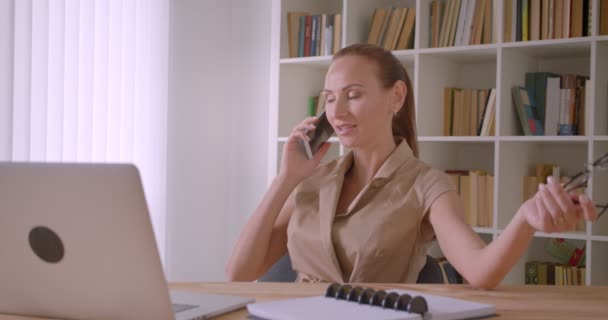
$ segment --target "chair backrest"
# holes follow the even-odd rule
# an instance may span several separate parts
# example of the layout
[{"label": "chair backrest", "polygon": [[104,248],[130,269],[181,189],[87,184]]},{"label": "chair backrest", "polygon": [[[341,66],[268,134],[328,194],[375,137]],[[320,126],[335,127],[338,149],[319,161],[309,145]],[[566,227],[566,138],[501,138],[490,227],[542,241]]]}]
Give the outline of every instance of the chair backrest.
[{"label": "chair backrest", "polygon": [[441,267],[435,258],[434,258],[427,254],[426,258],[426,262],[418,276],[417,283],[422,284],[440,284],[444,283],[444,279]]},{"label": "chair backrest", "polygon": [[[290,258],[288,254],[286,254],[273,265],[263,276],[258,279],[259,282],[294,282],[297,275],[295,271],[293,270]],[[427,260],[417,279],[417,283],[438,284],[444,283],[443,275],[440,266],[436,259],[428,255],[426,256]]]},{"label": "chair backrest", "polygon": [[259,282],[294,282],[296,279],[297,273],[293,270],[290,258],[288,254],[286,254],[273,265],[263,276],[258,279]]}]

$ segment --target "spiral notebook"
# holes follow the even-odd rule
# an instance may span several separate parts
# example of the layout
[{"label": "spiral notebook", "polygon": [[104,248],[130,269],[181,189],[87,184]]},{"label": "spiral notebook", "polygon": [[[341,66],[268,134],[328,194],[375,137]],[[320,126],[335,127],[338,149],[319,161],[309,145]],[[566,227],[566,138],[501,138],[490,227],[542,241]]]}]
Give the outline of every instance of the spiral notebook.
[{"label": "spiral notebook", "polygon": [[397,290],[386,291],[369,289],[347,285],[332,284],[327,289],[325,296],[321,296],[255,303],[247,306],[251,319],[282,320],[335,319],[362,320],[372,319],[378,320],[419,319],[430,320],[473,319],[480,319],[496,315],[496,310],[494,306],[465,300],[427,294],[413,291]]}]

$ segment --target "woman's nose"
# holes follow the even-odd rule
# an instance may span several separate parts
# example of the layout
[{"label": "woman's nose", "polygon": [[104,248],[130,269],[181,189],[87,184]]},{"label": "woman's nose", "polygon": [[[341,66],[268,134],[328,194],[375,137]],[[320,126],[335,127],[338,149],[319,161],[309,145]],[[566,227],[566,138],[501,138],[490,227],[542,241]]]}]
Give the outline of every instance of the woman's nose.
[{"label": "woman's nose", "polygon": [[346,102],[345,99],[339,98],[335,100],[334,113],[336,118],[347,113],[348,111],[348,107]]}]

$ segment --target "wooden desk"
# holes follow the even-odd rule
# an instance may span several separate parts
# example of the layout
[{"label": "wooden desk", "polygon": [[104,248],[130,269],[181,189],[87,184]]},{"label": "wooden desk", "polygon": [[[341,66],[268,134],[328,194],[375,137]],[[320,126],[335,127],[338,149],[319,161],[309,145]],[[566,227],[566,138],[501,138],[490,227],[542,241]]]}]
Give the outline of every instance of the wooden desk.
[{"label": "wooden desk", "polygon": [[[491,291],[476,290],[462,285],[379,285],[374,284],[365,286],[377,289],[387,289],[396,288],[412,290],[481,302],[495,305],[500,319],[608,319],[608,286],[580,287],[530,286],[504,286]],[[197,283],[195,284],[172,284],[171,289],[185,290],[199,292],[240,295],[254,297],[258,302],[324,294],[327,284],[264,283]],[[219,320],[247,319],[247,313],[245,308],[217,318]],[[32,318],[0,315],[0,320],[23,320]]]}]

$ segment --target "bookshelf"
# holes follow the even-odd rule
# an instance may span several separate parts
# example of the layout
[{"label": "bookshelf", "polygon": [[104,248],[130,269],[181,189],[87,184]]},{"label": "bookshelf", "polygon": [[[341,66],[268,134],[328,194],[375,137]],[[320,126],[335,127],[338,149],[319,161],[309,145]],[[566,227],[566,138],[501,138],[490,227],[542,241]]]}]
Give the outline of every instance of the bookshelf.
[{"label": "bookshelf", "polygon": [[[416,8],[414,49],[392,51],[406,68],[413,81],[421,159],[439,169],[485,170],[494,176],[494,203],[492,228],[473,228],[487,243],[498,237],[522,202],[522,177],[529,174],[535,164],[543,162],[554,162],[561,166],[563,175],[572,175],[599,156],[608,151],[608,50],[608,36],[598,36],[599,23],[595,12],[592,18],[590,36],[576,38],[514,42],[503,41],[503,0],[492,0],[493,42],[488,44],[433,48],[429,46],[431,0],[404,0],[388,1],[366,0],[273,0],[272,15],[270,110],[269,129],[269,159],[268,182],[272,180],[279,167],[282,147],[291,128],[307,115],[306,101],[309,96],[318,94],[324,83],[324,76],[331,62],[331,56],[289,58],[287,29],[287,12],[304,11],[314,14],[340,13],[342,17],[341,47],[360,42],[366,42],[375,8],[388,6]],[[586,112],[587,126],[583,136],[522,136],[520,125],[512,103],[511,86],[524,85],[525,72],[552,71],[559,74],[574,73],[591,77],[591,101],[587,102]],[[496,88],[496,136],[443,136],[443,87]],[[524,284],[524,264],[529,260],[555,260],[548,257],[543,247],[547,238],[563,238],[586,248],[586,285],[608,285],[608,218],[604,217],[596,223],[587,223],[585,230],[562,234],[549,234],[537,233],[525,255],[503,281],[504,284]],[[608,202],[608,174],[594,171],[587,190],[596,202]],[[331,138],[332,147],[324,161],[343,155],[346,151],[335,138]],[[593,9],[598,7],[600,0],[590,0]],[[431,253],[441,254],[435,246]]]}]

